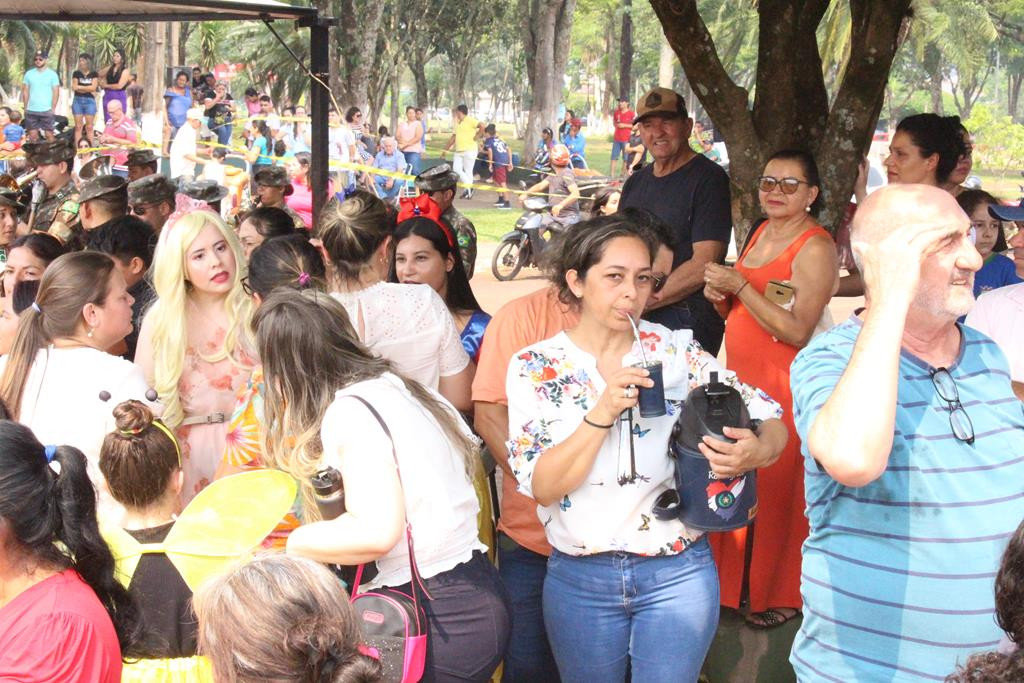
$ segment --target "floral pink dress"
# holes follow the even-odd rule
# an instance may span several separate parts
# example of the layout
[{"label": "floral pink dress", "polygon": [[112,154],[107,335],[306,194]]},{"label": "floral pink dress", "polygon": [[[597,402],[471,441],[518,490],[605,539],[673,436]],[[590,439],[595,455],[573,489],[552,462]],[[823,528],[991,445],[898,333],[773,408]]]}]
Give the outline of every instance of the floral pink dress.
[{"label": "floral pink dress", "polygon": [[204,360],[200,355],[213,356],[222,345],[227,330],[218,326],[207,339],[195,339],[191,334],[179,386],[179,395],[186,418],[224,415],[220,422],[179,426],[176,433],[181,445],[184,476],[182,503],[186,504],[207,485],[212,481],[225,449],[230,419],[234,408],[238,391],[245,386],[258,362],[253,352],[240,346],[236,349],[234,359],[226,359],[213,363]]}]

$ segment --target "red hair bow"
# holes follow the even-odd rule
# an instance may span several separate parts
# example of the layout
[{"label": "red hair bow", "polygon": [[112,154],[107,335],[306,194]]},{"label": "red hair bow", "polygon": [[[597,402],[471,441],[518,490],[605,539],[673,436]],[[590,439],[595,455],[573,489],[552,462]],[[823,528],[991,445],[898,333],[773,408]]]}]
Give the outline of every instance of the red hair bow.
[{"label": "red hair bow", "polygon": [[429,219],[439,226],[446,238],[450,248],[454,250],[456,246],[455,241],[450,229],[441,219],[441,211],[439,205],[430,198],[428,194],[424,193],[413,197],[401,197],[399,201],[400,207],[397,218],[398,223],[413,218],[421,217]]}]

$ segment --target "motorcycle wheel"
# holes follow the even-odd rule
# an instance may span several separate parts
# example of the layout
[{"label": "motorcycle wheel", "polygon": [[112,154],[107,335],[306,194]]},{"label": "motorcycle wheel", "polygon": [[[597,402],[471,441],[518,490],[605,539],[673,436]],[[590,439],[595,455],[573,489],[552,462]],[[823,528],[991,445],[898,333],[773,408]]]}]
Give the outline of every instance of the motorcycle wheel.
[{"label": "motorcycle wheel", "polygon": [[492,256],[492,273],[498,281],[508,281],[515,278],[529,258],[529,243],[522,244],[519,236],[503,240]]}]

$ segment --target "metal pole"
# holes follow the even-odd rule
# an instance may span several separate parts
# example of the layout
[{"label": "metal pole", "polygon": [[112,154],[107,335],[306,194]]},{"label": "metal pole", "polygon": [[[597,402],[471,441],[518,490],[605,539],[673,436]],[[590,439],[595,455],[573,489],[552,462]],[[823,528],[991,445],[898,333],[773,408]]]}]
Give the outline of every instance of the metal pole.
[{"label": "metal pole", "polygon": [[310,82],[311,148],[310,186],[312,197],[313,231],[317,230],[320,215],[328,200],[329,172],[328,138],[329,134],[328,121],[328,108],[330,100],[329,85],[329,34],[330,18],[319,17],[317,21],[309,26],[310,32],[310,71],[312,75]]}]

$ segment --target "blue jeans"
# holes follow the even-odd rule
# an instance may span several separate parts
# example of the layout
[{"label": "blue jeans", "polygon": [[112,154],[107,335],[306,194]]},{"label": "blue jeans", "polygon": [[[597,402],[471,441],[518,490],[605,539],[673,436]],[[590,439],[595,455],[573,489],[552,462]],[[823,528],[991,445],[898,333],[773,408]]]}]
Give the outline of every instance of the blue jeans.
[{"label": "blue jeans", "polygon": [[225,124],[218,127],[214,127],[213,129],[216,135],[219,145],[229,146],[231,140],[233,128],[233,124]]},{"label": "blue jeans", "polygon": [[[374,181],[377,187],[379,195],[383,198],[392,198],[397,196],[403,184],[400,179],[393,179],[389,177],[377,175],[378,176],[374,176]],[[393,186],[389,189],[385,188],[386,184],[389,180],[394,180]]]},{"label": "blue jeans", "polygon": [[499,572],[510,598],[511,618],[511,633],[504,661],[502,683],[516,683],[528,681],[534,683],[558,683],[559,679],[557,669],[545,629],[542,601],[542,595],[548,558],[523,547],[503,533],[499,533],[498,542]]},{"label": "blue jeans", "polygon": [[719,590],[717,573],[707,540],[703,538],[681,554],[661,557],[646,557],[618,552],[576,557],[554,551],[548,563],[543,599],[545,622],[562,680],[570,683],[624,682],[628,666],[636,683],[696,682],[716,630],[719,611]]},{"label": "blue jeans", "polygon": [[421,161],[421,153],[415,152],[403,152],[407,164],[411,167],[410,171],[411,175],[418,175],[420,171]]}]

